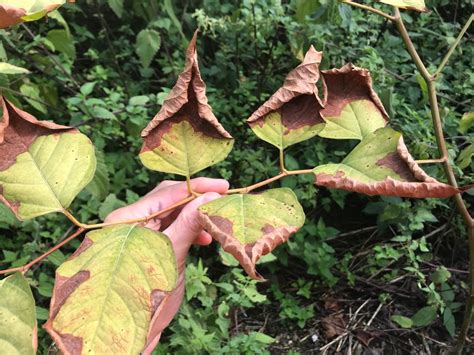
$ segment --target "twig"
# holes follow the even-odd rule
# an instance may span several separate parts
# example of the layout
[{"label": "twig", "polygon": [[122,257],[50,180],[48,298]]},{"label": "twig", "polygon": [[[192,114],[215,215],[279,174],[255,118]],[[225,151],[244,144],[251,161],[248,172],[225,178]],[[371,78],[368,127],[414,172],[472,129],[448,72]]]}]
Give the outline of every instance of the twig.
[{"label": "twig", "polygon": [[356,7],[363,9],[370,12],[374,13],[383,17],[391,21],[394,21],[395,19],[394,17],[380,10],[374,8],[370,6],[357,3],[350,0],[342,0],[343,3]]},{"label": "twig", "polygon": [[439,76],[444,68],[448,62],[451,56],[454,52],[456,48],[459,44],[460,43],[462,38],[472,23],[474,19],[474,14],[471,14],[470,18],[469,19],[464,26],[453,44],[443,59],[433,76],[435,77],[435,78]]},{"label": "twig", "polygon": [[81,234],[87,229],[84,228],[79,228],[76,232],[43,254],[30,262],[20,267],[17,267],[4,270],[0,270],[0,274],[4,274],[16,272],[22,272],[24,275],[34,264],[38,263],[63,246]]},{"label": "twig", "polygon": [[418,160],[414,161],[418,164],[434,164],[445,163],[446,159],[445,157],[441,157],[443,158],[434,159]]}]

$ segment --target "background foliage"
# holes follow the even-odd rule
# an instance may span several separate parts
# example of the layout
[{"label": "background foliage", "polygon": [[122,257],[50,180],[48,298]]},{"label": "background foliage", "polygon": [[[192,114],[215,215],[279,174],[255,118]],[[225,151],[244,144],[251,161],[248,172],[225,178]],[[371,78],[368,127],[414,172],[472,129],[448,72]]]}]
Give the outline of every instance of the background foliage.
[{"label": "background foliage", "polygon": [[[15,104],[41,118],[77,127],[91,138],[99,152],[99,169],[96,178],[75,201],[74,209],[82,221],[99,221],[114,209],[133,202],[165,178],[173,178],[144,169],[136,157],[141,145],[140,131],[159,108],[184,64],[184,49],[195,28],[202,30],[197,44],[202,75],[208,87],[209,102],[223,125],[237,140],[229,159],[205,171],[202,175],[227,178],[233,187],[244,186],[277,174],[277,151],[258,140],[243,121],[280,86],[287,72],[297,65],[310,44],[324,51],[322,69],[350,63],[370,69],[376,89],[390,115],[392,127],[403,132],[411,153],[419,160],[438,156],[429,114],[426,86],[393,28],[382,18],[351,9],[332,0],[248,0],[231,2],[215,0],[159,1],[90,0],[73,5],[69,4],[42,21],[0,31],[0,60],[29,70],[11,74],[11,68],[0,70],[0,89]],[[301,353],[320,348],[342,333],[341,326],[351,330],[329,349],[349,347],[348,337],[354,337],[352,345],[370,341],[370,348],[402,351],[437,350],[451,343],[462,314],[460,307],[466,295],[467,263],[466,240],[450,200],[412,200],[389,197],[367,197],[335,190],[315,189],[310,176],[287,177],[281,184],[294,189],[308,216],[306,225],[283,246],[265,258],[259,270],[271,281],[260,285],[246,277],[217,246],[194,250],[188,268],[188,292],[182,310],[162,339],[156,353],[257,353],[280,352]],[[470,69],[474,51],[470,35],[449,63],[439,84],[445,132],[461,185],[473,180],[474,138],[468,127],[460,126],[461,115],[472,111],[474,75]],[[435,0],[426,2],[432,12],[424,14],[403,12],[413,39],[423,58],[435,68],[472,11],[470,0]],[[60,241],[70,225],[62,216],[54,215],[21,224],[0,204],[0,269],[18,266]],[[317,138],[289,148],[286,155],[288,169],[311,168],[322,163],[339,160],[353,147]],[[45,321],[52,289],[54,271],[80,243],[78,239],[29,271],[41,321]],[[40,330],[40,353],[55,352],[50,339]],[[423,166],[430,175],[443,180],[439,167]]]}]

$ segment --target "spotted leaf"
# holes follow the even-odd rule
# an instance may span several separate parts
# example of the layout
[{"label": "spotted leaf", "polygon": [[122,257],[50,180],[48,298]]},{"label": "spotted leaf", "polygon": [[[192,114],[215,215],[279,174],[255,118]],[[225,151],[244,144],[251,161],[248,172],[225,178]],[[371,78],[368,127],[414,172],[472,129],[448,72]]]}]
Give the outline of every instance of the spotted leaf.
[{"label": "spotted leaf", "polygon": [[356,67],[351,64],[348,64],[339,69],[333,69],[322,72],[328,91],[327,101],[321,115],[326,123],[323,130],[318,134],[322,137],[336,139],[356,139],[361,140],[379,128],[384,127],[388,119],[388,115],[385,110],[379,98],[372,87],[372,82],[370,74],[367,69]]},{"label": "spotted leaf", "polygon": [[404,9],[414,10],[422,12],[427,12],[428,10],[425,4],[425,0],[380,0],[380,2],[387,4]]},{"label": "spotted leaf", "polygon": [[151,331],[156,320],[168,298],[168,293],[174,289],[177,281],[177,273],[175,256],[170,240],[164,234],[134,225],[118,225],[89,233],[73,256],[57,269],[49,319],[44,327],[55,341],[61,351],[67,354],[138,354],[151,344],[156,343],[156,335]]},{"label": "spotted leaf", "polygon": [[178,78],[177,82],[165,101],[161,109],[158,113],[143,131],[142,135],[144,142],[140,155],[140,159],[147,168],[154,170],[186,176],[192,175],[226,158],[233,146],[233,140],[231,136],[218,121],[207,101],[205,85],[201,77],[197,57],[196,47],[197,31],[188,46],[185,68]]},{"label": "spotted leaf", "polygon": [[449,197],[459,192],[459,190],[449,185],[440,182],[429,176],[418,166],[409,153],[403,141],[401,134],[390,128],[382,128],[370,134],[351,151],[340,164],[328,164],[319,166],[314,169],[315,181],[317,185],[357,192],[369,195],[389,195],[418,198],[437,197]]},{"label": "spotted leaf", "polygon": [[289,73],[282,87],[275,92],[247,121],[252,129],[258,137],[282,150],[289,146],[316,136],[324,126],[320,114],[322,104],[318,94],[316,83],[319,79],[319,67],[322,57],[322,52],[318,52],[311,46],[305,56],[303,62]]},{"label": "spotted leaf", "polygon": [[236,194],[223,197],[204,205],[199,208],[201,221],[204,227],[222,246],[225,251],[233,255],[252,278],[259,280],[263,280],[254,267],[260,257],[271,252],[274,248],[283,243],[304,224],[305,216],[304,212],[292,190],[287,188],[270,189],[260,194]]},{"label": "spotted leaf", "polygon": [[27,281],[21,273],[15,273],[0,281],[0,354],[18,354],[31,355],[36,353],[37,343],[37,332],[35,302],[31,290]]},{"label": "spotted leaf", "polygon": [[0,98],[3,109],[3,117],[0,123],[0,201],[4,202],[20,219],[29,219],[52,212],[60,212],[68,208],[75,197],[91,180],[95,172],[96,162],[94,147],[88,138],[75,129],[45,121],[39,121],[34,117],[14,106],[4,98]]}]

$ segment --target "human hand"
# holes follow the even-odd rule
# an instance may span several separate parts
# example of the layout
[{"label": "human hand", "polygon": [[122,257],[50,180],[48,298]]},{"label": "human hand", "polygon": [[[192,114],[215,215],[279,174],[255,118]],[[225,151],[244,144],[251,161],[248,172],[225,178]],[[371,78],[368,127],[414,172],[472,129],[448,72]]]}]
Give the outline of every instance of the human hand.
[{"label": "human hand", "polygon": [[[228,181],[221,179],[198,178],[191,180],[192,190],[203,195],[201,195],[183,207],[163,214],[147,223],[146,227],[157,231],[161,231],[170,238],[175,252],[178,270],[178,279],[177,288],[162,302],[166,302],[159,313],[157,319],[153,318],[149,333],[154,337],[147,339],[146,349],[141,354],[150,354],[159,341],[161,333],[169,324],[178,311],[183,299],[185,287],[185,270],[186,258],[191,244],[207,245],[211,243],[212,239],[208,233],[204,232],[197,218],[198,214],[197,207],[218,198],[229,189]],[[189,193],[185,182],[163,181],[157,187],[135,203],[112,212],[106,219],[105,223],[145,217],[171,206],[188,197]]]}]

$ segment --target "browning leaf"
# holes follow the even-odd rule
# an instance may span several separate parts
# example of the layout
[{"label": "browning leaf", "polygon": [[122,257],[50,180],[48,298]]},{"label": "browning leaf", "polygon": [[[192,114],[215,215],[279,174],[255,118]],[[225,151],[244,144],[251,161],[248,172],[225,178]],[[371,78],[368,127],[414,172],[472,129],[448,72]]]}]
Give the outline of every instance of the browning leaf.
[{"label": "browning leaf", "polygon": [[338,69],[327,70],[322,72],[328,91],[327,101],[321,115],[326,123],[325,128],[318,134],[322,137],[336,139],[362,139],[377,129],[385,126],[388,119],[388,115],[385,110],[379,98],[372,87],[372,82],[370,74],[367,69],[357,67],[349,63]]},{"label": "browning leaf", "polygon": [[231,136],[218,121],[207,101],[205,85],[201,77],[198,62],[196,48],[197,30],[187,49],[185,68],[179,76],[175,85],[168,96],[159,112],[142,132],[144,142],[140,154],[140,158],[145,166],[153,170],[189,176],[222,160],[226,157],[232,148],[233,140]]},{"label": "browning leaf", "polygon": [[19,109],[2,97],[0,99],[3,110],[3,116],[0,122],[0,201],[5,203],[20,219],[28,219],[52,212],[61,211],[68,207],[74,198],[90,181],[94,174],[96,163],[94,148],[89,139],[76,129],[45,121],[39,121],[31,115]]},{"label": "browning leaf", "polygon": [[284,242],[304,224],[305,217],[304,212],[292,190],[287,188],[270,189],[260,194],[236,194],[223,197],[204,205],[199,208],[199,217],[203,226],[221,245],[225,251],[233,255],[252,278],[259,280],[264,280],[255,269],[255,265],[260,257],[270,252],[276,247]]},{"label": "browning leaf", "polygon": [[449,197],[459,192],[459,190],[449,185],[439,182],[425,173],[416,163],[408,151],[402,139],[401,134],[390,128],[382,128],[370,134],[351,151],[340,164],[328,164],[319,166],[314,169],[316,185],[353,191],[369,195],[391,195],[405,197],[421,198],[434,197],[440,198]]},{"label": "browning leaf", "polygon": [[259,138],[281,149],[313,137],[319,133],[323,127],[323,121],[320,115],[320,111],[323,105],[319,97],[316,83],[320,78],[319,67],[322,57],[322,52],[317,52],[312,45],[305,56],[303,62],[290,72],[287,76],[282,87],[275,92],[258,110],[253,113],[247,121],[252,129]]},{"label": "browning leaf", "polygon": [[[66,3],[66,0],[43,0],[39,1],[13,0],[3,0],[0,5],[0,28],[5,28],[26,21],[34,21],[39,19]],[[67,1],[71,3],[75,1]]]},{"label": "browning leaf", "polygon": [[56,278],[50,310],[50,318],[44,327],[53,338],[62,352],[66,354],[138,354],[148,347],[152,348],[157,336],[152,329],[155,320],[162,311],[168,297],[168,293],[175,288],[177,277],[176,260],[170,240],[164,234],[134,225],[117,225],[88,233],[82,244],[72,257],[59,267],[56,272]]}]

